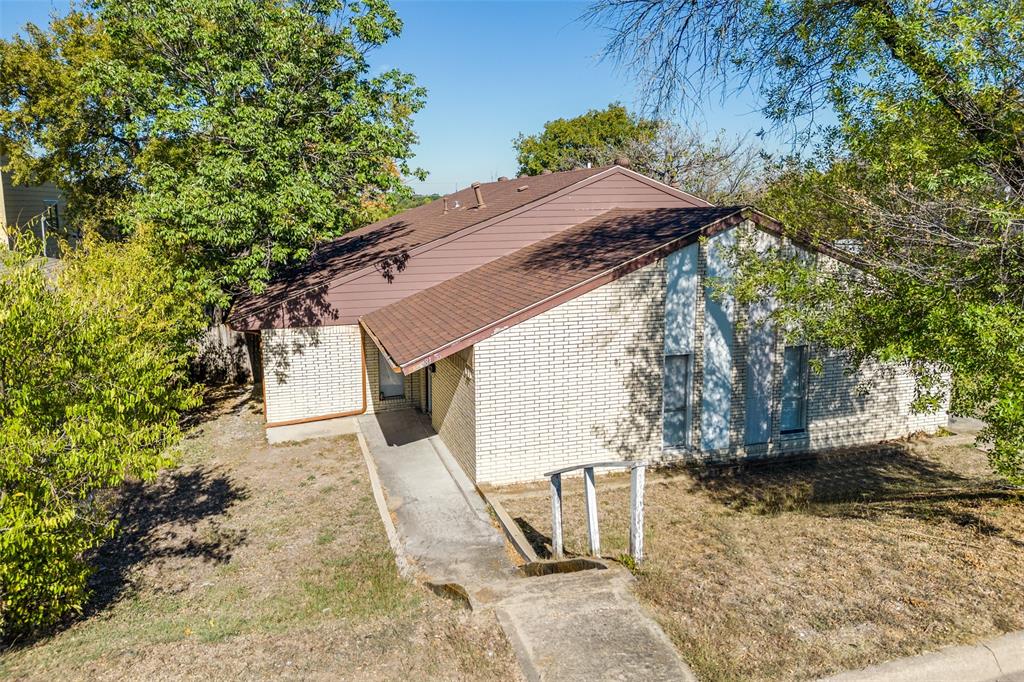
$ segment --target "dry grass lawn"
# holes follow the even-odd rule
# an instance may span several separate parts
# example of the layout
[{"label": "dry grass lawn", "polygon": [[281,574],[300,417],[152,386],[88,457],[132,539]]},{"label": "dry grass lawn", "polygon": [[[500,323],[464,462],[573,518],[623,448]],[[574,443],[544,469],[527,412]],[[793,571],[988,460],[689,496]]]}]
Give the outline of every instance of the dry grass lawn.
[{"label": "dry grass lawn", "polygon": [[131,487],[121,497],[122,534],[95,558],[102,569],[96,576],[96,598],[89,614],[48,639],[8,650],[0,658],[0,677],[7,679],[254,679],[270,677],[316,679],[516,679],[519,675],[512,652],[492,616],[476,615],[399,578],[373,499],[360,450],[352,437],[272,447],[263,440],[259,406],[237,394],[214,404],[181,447],[181,465],[150,485]]},{"label": "dry grass lawn", "polygon": [[[1002,488],[989,472],[983,454],[966,445],[962,436],[917,440],[896,451],[835,456],[801,464],[769,465],[733,475],[712,477],[679,471],[651,473],[646,487],[647,561],[638,574],[638,593],[703,680],[768,680],[807,679],[1024,628],[1024,494]],[[598,479],[603,554],[617,556],[628,548],[628,477],[615,475]],[[503,489],[498,497],[539,549],[549,550],[550,504],[546,485]],[[566,481],[566,546],[569,551],[586,551],[581,479]]]}]

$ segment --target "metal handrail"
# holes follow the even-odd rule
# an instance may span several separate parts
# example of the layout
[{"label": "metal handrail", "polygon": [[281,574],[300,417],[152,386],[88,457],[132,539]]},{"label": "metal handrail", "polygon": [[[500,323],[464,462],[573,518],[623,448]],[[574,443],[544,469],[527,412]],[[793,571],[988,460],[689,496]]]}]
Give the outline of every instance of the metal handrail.
[{"label": "metal handrail", "polygon": [[40,236],[42,255],[47,258],[47,226],[51,218],[58,218],[58,232],[59,230],[59,216],[56,205],[50,205],[43,211],[33,216],[23,223],[13,225],[13,231],[35,235],[34,229],[37,225],[40,229]]},{"label": "metal handrail", "polygon": [[542,474],[547,478],[557,474],[566,474],[571,472],[588,468],[618,468],[631,469],[640,466],[646,466],[646,462],[639,460],[624,460],[620,461],[611,461],[577,465],[567,467]]},{"label": "metal handrail", "polygon": [[597,462],[570,466],[543,474],[550,479],[552,514],[552,553],[555,559],[561,559],[563,555],[562,500],[562,475],[583,469],[584,477],[584,495],[587,515],[588,535],[591,555],[600,556],[600,543],[598,522],[595,475],[595,468],[625,468],[630,470],[631,478],[630,513],[630,545],[629,552],[638,565],[643,559],[643,499],[647,462],[639,460]]}]

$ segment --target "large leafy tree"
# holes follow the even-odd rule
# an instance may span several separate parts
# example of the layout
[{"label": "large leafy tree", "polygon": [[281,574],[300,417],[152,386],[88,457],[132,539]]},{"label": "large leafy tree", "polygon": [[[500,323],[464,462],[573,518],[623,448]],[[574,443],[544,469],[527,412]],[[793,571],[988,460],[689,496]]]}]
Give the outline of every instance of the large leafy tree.
[{"label": "large leafy tree", "polygon": [[591,18],[616,22],[610,52],[647,76],[652,106],[666,106],[688,89],[751,87],[762,95],[766,114],[780,123],[805,122],[824,107],[835,111],[839,123],[822,129],[801,125],[799,130],[818,132],[816,153],[785,165],[764,203],[796,236],[844,248],[858,267],[837,269],[789,259],[783,250],[767,254],[738,252],[738,292],[749,299],[771,292],[781,303],[778,314],[796,334],[849,352],[854,363],[870,358],[905,363],[921,377],[920,408],[934,407],[943,389],[951,388],[953,412],[982,417],[989,423],[981,438],[992,445],[990,460],[1011,482],[1024,482],[1024,202],[1024,5],[1011,0],[855,0],[795,2],[708,0],[649,3],[638,0],[598,0]]},{"label": "large leafy tree", "polygon": [[759,195],[763,185],[766,156],[744,138],[729,139],[724,133],[709,135],[700,130],[688,129],[673,121],[644,118],[615,103],[604,110],[591,110],[577,117],[548,121],[541,132],[533,135],[520,135],[514,142],[520,164],[520,173],[535,174],[545,171],[557,172],[594,165],[605,166],[624,160],[633,170],[713,202],[751,202]]},{"label": "large leafy tree", "polygon": [[638,140],[649,140],[653,138],[657,127],[655,121],[643,118],[632,113],[623,105],[613,102],[604,109],[594,109],[573,118],[561,118],[548,121],[540,133],[529,135],[521,134],[513,141],[521,175],[535,175],[545,171],[555,172],[575,169],[590,163],[595,165],[605,163],[606,149],[619,147]]},{"label": "large leafy tree", "polygon": [[245,289],[259,291],[276,268],[306,258],[319,242],[372,219],[388,193],[399,187],[414,138],[410,116],[421,106],[424,94],[409,75],[396,71],[373,74],[367,53],[399,33],[402,23],[384,0],[97,0],[41,28],[29,25],[23,34],[0,44],[0,148],[17,180],[32,183],[53,179],[66,193],[75,220],[117,237],[132,232],[134,224],[150,223],[183,278],[203,280],[212,301]]}]

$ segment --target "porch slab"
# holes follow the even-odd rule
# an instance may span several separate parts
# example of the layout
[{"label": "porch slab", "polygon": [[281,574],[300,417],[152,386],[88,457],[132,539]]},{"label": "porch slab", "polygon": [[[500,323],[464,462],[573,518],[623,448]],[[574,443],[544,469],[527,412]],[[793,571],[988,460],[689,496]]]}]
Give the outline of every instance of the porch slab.
[{"label": "porch slab", "polygon": [[645,612],[632,593],[632,576],[623,568],[611,564],[606,570],[592,570],[525,579],[506,585],[495,609],[502,628],[508,634],[529,680],[573,680],[582,682],[632,680],[686,682],[697,682],[695,675],[681,659],[667,636],[653,618]]},{"label": "porch slab", "polygon": [[316,438],[331,437],[339,435],[354,434],[359,430],[356,416],[348,416],[331,419],[314,421],[280,426],[270,426],[265,429],[265,434],[269,444],[278,444],[288,442],[296,442]]}]

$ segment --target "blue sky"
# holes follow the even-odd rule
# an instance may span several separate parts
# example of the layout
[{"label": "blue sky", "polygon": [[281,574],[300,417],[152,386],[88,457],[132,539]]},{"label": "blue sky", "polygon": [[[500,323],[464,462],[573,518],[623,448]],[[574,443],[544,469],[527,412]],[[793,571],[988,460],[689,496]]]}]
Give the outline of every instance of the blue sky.
[{"label": "blue sky", "polygon": [[[393,2],[406,27],[399,38],[374,53],[372,59],[377,69],[396,68],[413,73],[428,90],[427,106],[416,116],[416,129],[420,139],[412,164],[430,172],[426,181],[410,183],[420,192],[447,192],[475,181],[487,181],[517,171],[511,140],[520,132],[532,133],[541,129],[546,120],[574,115],[617,101],[635,107],[639,94],[631,77],[598,58],[607,36],[578,20],[588,3],[562,0],[482,0],[472,1],[408,0]],[[751,135],[767,125],[752,97],[736,97],[724,103],[716,100],[702,107],[701,113],[687,122],[710,129]],[[9,37],[27,21],[45,23],[51,11],[64,11],[68,3],[61,0],[0,0],[0,36]]]}]

